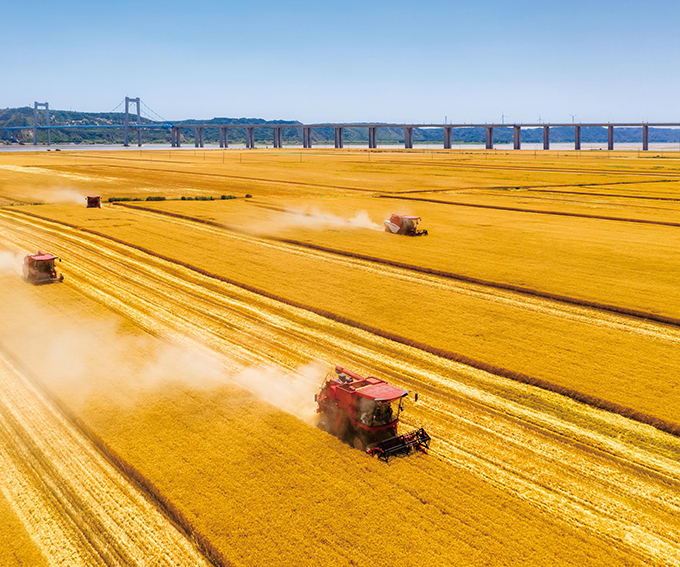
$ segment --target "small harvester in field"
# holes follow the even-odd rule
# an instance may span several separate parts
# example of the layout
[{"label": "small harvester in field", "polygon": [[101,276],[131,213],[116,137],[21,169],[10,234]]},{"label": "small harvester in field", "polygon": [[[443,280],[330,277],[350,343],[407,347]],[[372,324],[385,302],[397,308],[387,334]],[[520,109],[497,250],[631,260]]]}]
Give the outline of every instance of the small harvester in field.
[{"label": "small harvester in field", "polygon": [[421,217],[413,216],[392,214],[389,220],[384,220],[385,231],[396,234],[410,236],[423,236],[428,234],[428,230],[418,230],[418,224]]},{"label": "small harvester in field", "polygon": [[86,199],[86,204],[87,202],[86,208],[101,208],[101,197],[99,196],[87,196]]},{"label": "small harvester in field", "polygon": [[430,437],[423,428],[401,435],[397,431],[400,413],[404,408],[404,399],[409,393],[375,377],[364,378],[337,365],[334,376],[331,371],[326,378],[319,394],[314,397],[318,404],[317,413],[321,414],[319,427],[353,446],[387,462],[391,457],[404,456],[417,451],[425,452],[429,448]]},{"label": "small harvester in field", "polygon": [[37,254],[25,256],[23,263],[23,275],[25,280],[36,285],[40,284],[59,283],[64,281],[64,275],[58,275],[55,268],[55,261],[59,258],[49,253],[38,252]]}]

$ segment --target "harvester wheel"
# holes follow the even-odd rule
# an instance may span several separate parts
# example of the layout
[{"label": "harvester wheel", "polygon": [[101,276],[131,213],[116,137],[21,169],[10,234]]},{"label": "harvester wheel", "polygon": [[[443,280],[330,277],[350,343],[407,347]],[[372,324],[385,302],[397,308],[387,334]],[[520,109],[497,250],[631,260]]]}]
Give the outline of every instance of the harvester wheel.
[{"label": "harvester wheel", "polygon": [[354,437],[353,444],[354,448],[360,451],[365,451],[366,447],[366,446],[362,438],[358,435]]}]

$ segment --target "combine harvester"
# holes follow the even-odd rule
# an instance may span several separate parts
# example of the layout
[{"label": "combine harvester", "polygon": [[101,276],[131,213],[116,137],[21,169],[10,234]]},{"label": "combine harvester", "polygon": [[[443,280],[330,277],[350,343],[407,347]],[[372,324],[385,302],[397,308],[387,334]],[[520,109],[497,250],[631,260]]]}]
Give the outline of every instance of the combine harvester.
[{"label": "combine harvester", "polygon": [[59,258],[49,253],[43,253],[39,251],[33,255],[28,255],[24,257],[23,266],[23,275],[25,280],[35,285],[41,284],[58,283],[63,282],[64,278],[63,274],[58,276],[55,267],[55,261]]},{"label": "combine harvester", "polygon": [[86,208],[101,208],[101,197],[99,196],[87,196],[86,199],[86,204],[87,202]]},{"label": "combine harvester", "polygon": [[390,219],[384,221],[385,231],[395,234],[410,236],[421,236],[428,235],[428,230],[418,230],[418,224],[421,219],[415,216],[400,215],[392,214]]},{"label": "combine harvester", "polygon": [[[314,397],[318,404],[317,411],[321,416],[319,427],[352,445],[357,449],[362,450],[387,462],[392,457],[409,455],[417,450],[424,452],[429,448],[430,437],[423,428],[401,435],[397,433],[400,412],[404,409],[404,399],[409,392],[388,384],[383,380],[373,377],[364,378],[337,365],[335,369],[337,377],[329,372],[319,394]],[[416,402],[419,395],[415,394]]]}]

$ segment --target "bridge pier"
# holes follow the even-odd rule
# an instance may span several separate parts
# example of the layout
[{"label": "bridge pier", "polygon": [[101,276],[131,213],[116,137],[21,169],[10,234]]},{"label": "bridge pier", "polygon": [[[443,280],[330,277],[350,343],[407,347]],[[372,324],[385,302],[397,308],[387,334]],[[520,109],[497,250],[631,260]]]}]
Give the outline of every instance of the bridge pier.
[{"label": "bridge pier", "polygon": [[522,149],[521,148],[521,127],[517,125],[516,124],[513,128],[513,149],[518,150]]},{"label": "bridge pier", "polygon": [[254,149],[255,146],[254,127],[247,127],[246,130],[246,148],[249,149]]},{"label": "bridge pier", "polygon": [[405,149],[412,149],[413,147],[413,128],[411,127],[405,127],[404,130],[405,140],[404,145]]},{"label": "bridge pier", "polygon": [[181,127],[177,126],[173,126],[171,130],[171,146],[179,148],[181,145]]},{"label": "bridge pier", "polygon": [[446,127],[445,125],[444,130],[444,149],[451,149],[452,146],[451,142],[452,138],[452,128],[450,127]]},{"label": "bridge pier", "polygon": [[642,150],[646,152],[649,148],[648,137],[648,132],[649,128],[648,125],[643,125],[642,128]]},{"label": "bridge pier", "polygon": [[574,127],[575,133],[575,144],[574,149],[577,150],[581,150],[581,126],[576,126]]},{"label": "bridge pier", "polygon": [[613,125],[608,125],[608,150],[610,151],[614,149],[614,129]]},{"label": "bridge pier", "polygon": [[312,148],[312,128],[310,127],[303,127],[303,148],[310,149]]},{"label": "bridge pier", "polygon": [[548,126],[543,126],[543,149],[545,150],[549,150],[550,148],[550,127]]},{"label": "bridge pier", "polygon": [[224,130],[223,128],[219,128],[218,132],[219,142],[219,147],[222,148],[224,147]]},{"label": "bridge pier", "polygon": [[198,128],[194,128],[195,132],[195,147],[199,147],[203,148],[204,146],[204,128],[202,127],[196,127]]},{"label": "bridge pier", "polygon": [[369,127],[369,134],[368,139],[369,149],[376,149],[377,147],[377,127]]},{"label": "bridge pier", "polygon": [[488,127],[487,125],[486,130],[486,149],[489,150],[489,149],[493,149],[493,127]]},{"label": "bridge pier", "polygon": [[344,146],[344,139],[343,141],[344,133],[344,128],[342,127],[335,127],[335,148],[343,148]]},{"label": "bridge pier", "polygon": [[274,127],[272,128],[273,134],[273,147],[276,148],[280,148],[281,146],[281,128],[279,127]]}]

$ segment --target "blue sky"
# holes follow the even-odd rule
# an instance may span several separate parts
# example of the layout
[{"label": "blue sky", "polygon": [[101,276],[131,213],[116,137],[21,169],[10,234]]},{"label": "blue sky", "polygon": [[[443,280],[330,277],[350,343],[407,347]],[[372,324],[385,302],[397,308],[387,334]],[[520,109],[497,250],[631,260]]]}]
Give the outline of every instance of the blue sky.
[{"label": "blue sky", "polygon": [[37,100],[62,109],[110,111],[127,95],[136,96],[165,118],[254,117],[322,122],[354,121],[433,122],[498,122],[504,112],[507,122],[569,121],[576,112],[576,121],[680,121],[680,3],[674,0],[637,2],[604,0],[538,1],[345,1],[172,1],[129,2],[0,0],[2,43],[0,51],[0,107],[25,106]]}]

